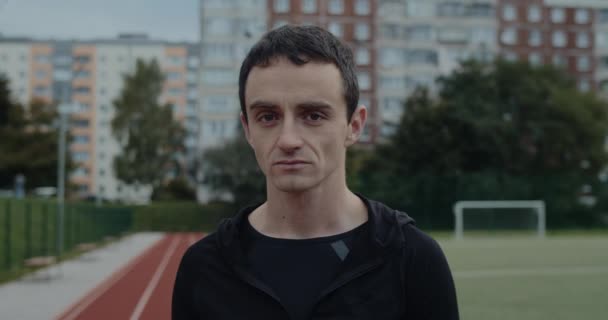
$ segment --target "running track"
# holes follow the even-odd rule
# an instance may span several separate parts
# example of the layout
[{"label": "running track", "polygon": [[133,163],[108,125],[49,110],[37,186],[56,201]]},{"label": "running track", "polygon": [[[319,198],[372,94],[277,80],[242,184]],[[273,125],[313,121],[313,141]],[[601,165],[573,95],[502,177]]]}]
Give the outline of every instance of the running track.
[{"label": "running track", "polygon": [[170,319],[171,297],[175,276],[181,257],[188,247],[202,237],[202,234],[194,233],[181,233],[179,234],[169,234],[165,236],[127,264],[118,270],[54,319],[59,320],[66,320],[127,319],[131,320],[144,319]]}]

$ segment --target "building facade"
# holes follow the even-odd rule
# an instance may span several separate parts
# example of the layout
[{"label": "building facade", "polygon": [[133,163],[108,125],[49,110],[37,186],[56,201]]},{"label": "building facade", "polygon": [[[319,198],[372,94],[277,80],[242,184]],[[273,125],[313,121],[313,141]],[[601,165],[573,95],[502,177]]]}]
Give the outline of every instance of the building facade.
[{"label": "building facade", "polygon": [[187,131],[185,162],[195,157],[198,143],[198,77],[200,49],[198,45],[185,43],[172,43],[147,39],[146,35],[126,34],[114,39],[82,41],[66,41],[0,38],[0,73],[4,73],[9,79],[13,98],[25,105],[35,98],[49,103],[74,102],[80,107],[70,115],[69,130],[72,140],[68,148],[69,154],[76,167],[69,175],[69,180],[76,188],[76,194],[81,197],[94,196],[105,199],[135,202],[147,201],[151,191],[149,186],[137,187],[122,184],[113,173],[113,158],[120,153],[120,148],[111,131],[111,121],[114,115],[113,100],[119,95],[123,85],[123,74],[134,72],[136,59],[156,59],[166,76],[161,101],[172,105],[175,118],[183,124]]}]

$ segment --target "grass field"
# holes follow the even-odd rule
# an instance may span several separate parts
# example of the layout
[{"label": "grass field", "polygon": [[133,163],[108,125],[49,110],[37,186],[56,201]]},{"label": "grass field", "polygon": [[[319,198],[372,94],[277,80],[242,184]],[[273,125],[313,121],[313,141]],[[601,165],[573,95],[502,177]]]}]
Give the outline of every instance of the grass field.
[{"label": "grass field", "polygon": [[477,237],[458,241],[446,236],[436,236],[446,255],[452,269],[457,289],[461,319],[468,320],[491,319],[495,320],[508,319],[526,320],[539,319],[608,319],[608,234],[574,234],[549,236],[544,240],[526,236],[506,237]]}]

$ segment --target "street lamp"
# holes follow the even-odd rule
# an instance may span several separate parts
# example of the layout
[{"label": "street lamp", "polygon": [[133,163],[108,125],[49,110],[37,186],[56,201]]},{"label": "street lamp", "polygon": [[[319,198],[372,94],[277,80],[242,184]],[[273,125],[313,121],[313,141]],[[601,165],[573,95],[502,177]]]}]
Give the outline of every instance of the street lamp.
[{"label": "street lamp", "polygon": [[58,235],[56,240],[57,242],[57,256],[59,260],[63,250],[63,244],[64,232],[63,228],[64,222],[64,209],[65,187],[65,164],[66,142],[67,121],[70,114],[77,111],[80,105],[76,103],[63,103],[58,106],[58,110],[60,118],[58,144],[58,165],[57,170],[58,174],[57,203],[58,208],[57,223],[57,229]]}]

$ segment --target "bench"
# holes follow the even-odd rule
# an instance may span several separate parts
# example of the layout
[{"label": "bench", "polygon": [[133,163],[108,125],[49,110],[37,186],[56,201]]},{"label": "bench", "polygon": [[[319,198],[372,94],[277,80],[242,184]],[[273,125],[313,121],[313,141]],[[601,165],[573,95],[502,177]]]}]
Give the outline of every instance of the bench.
[{"label": "bench", "polygon": [[56,257],[54,256],[35,256],[37,257],[32,257],[24,260],[24,265],[27,267],[43,267],[51,265],[55,263],[56,261]]}]

